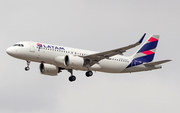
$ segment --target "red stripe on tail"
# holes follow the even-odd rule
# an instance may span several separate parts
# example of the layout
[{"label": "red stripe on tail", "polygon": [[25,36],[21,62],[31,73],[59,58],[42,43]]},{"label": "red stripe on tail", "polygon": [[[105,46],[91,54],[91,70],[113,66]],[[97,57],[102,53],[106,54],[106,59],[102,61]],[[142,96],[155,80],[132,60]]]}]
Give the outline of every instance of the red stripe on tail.
[{"label": "red stripe on tail", "polygon": [[151,42],[158,41],[158,39],[152,37],[147,41]]},{"label": "red stripe on tail", "polygon": [[142,53],[148,55],[153,54],[155,53],[149,50],[147,51],[142,52]]}]

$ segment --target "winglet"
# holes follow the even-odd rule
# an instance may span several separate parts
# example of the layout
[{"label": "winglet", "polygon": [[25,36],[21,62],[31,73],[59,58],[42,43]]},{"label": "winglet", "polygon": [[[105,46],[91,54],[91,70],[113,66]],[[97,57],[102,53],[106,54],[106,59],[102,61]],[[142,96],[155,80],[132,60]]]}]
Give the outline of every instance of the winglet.
[{"label": "winglet", "polygon": [[143,40],[146,35],[146,33],[144,33],[144,34],[141,39],[140,39],[138,43],[142,43]]}]

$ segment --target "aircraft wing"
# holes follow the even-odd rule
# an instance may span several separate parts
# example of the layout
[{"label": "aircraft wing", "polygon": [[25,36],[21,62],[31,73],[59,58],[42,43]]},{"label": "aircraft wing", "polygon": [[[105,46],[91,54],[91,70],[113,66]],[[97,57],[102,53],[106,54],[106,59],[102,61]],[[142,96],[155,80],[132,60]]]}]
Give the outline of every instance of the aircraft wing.
[{"label": "aircraft wing", "polygon": [[135,43],[128,46],[122,47],[120,48],[107,51],[98,53],[85,56],[84,55],[84,59],[86,59],[90,60],[90,66],[91,66],[103,59],[108,58],[115,55],[120,54],[122,55],[125,51],[126,53],[126,50],[133,48],[141,44],[146,34],[146,32],[140,39],[139,41]]}]

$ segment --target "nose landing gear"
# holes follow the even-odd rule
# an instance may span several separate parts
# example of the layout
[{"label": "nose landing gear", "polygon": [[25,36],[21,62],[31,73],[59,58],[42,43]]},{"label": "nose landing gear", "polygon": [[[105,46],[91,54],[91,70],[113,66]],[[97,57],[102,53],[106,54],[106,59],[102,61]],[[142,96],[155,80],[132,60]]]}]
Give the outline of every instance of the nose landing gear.
[{"label": "nose landing gear", "polygon": [[27,60],[27,67],[25,67],[25,71],[27,71],[31,68],[29,66],[31,61]]}]

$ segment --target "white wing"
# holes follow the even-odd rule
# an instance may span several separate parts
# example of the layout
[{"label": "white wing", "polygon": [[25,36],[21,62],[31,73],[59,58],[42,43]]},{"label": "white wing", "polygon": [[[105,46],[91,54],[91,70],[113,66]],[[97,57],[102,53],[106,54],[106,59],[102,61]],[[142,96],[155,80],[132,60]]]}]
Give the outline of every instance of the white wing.
[{"label": "white wing", "polygon": [[126,50],[133,48],[141,44],[146,34],[146,32],[139,41],[135,43],[128,46],[122,47],[120,48],[107,51],[94,54],[89,55],[82,57],[86,60],[84,61],[88,61],[85,63],[88,64],[91,66],[103,59],[108,58],[115,55],[120,54],[122,55],[125,51],[126,53]]}]

